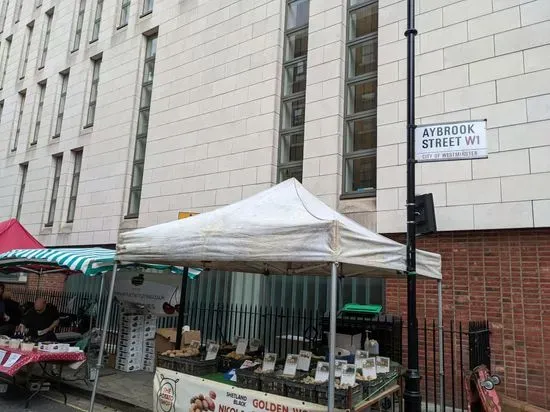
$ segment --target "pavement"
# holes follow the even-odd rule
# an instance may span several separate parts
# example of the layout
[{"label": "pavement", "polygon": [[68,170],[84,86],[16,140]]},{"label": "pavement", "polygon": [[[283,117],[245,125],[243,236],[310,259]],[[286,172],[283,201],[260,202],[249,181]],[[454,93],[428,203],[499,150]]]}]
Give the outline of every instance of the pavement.
[{"label": "pavement", "polygon": [[[28,409],[25,409],[25,402],[27,395],[18,390],[11,388],[6,394],[0,394],[0,411],[5,412],[25,411],[30,412],[88,412],[89,399],[80,397],[79,395],[68,394],[67,405],[64,404],[63,396],[55,392],[46,392],[32,399]],[[97,412],[117,412],[120,410],[109,407],[103,405],[97,404],[94,410]]]}]

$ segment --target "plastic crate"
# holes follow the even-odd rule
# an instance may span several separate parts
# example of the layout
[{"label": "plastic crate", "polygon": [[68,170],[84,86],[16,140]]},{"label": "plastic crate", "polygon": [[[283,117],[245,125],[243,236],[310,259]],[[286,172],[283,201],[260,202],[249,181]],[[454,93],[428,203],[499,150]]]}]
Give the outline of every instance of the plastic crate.
[{"label": "plastic crate", "polygon": [[174,368],[174,357],[170,357],[165,355],[159,355],[161,354],[157,355],[157,361],[156,363],[157,367],[162,368],[173,370]]},{"label": "plastic crate", "polygon": [[257,368],[255,367],[251,368],[239,369],[236,372],[238,386],[243,388],[255,390],[260,391],[261,389],[261,385],[260,374],[253,371]]},{"label": "plastic crate", "polygon": [[262,374],[260,380],[261,378],[261,391],[269,393],[276,395],[287,396],[287,387],[286,383],[287,381],[280,372],[270,374]]},{"label": "plastic crate", "polygon": [[174,363],[174,370],[179,372],[194,376],[203,376],[215,373],[217,372],[217,360],[204,360],[200,357],[176,357],[172,358]]},{"label": "plastic crate", "polygon": [[286,384],[287,393],[287,397],[313,403],[318,403],[318,398],[317,385],[313,384],[307,384],[302,382],[292,381],[287,381]]},{"label": "plastic crate", "polygon": [[[363,400],[363,389],[361,385],[356,384],[354,387],[346,389],[341,389],[335,388],[335,402],[334,407],[340,409],[350,409]],[[318,404],[324,405],[328,405],[328,384],[324,385],[317,386],[318,396]]]},{"label": "plastic crate", "polygon": [[384,390],[388,386],[394,382],[400,375],[395,371],[390,371],[389,373],[383,374],[378,374],[377,379],[369,381],[358,381],[363,389],[363,398],[366,399],[375,395]]},{"label": "plastic crate", "polygon": [[245,360],[251,360],[251,358],[241,359],[238,360],[236,359],[225,356],[219,356],[218,359],[218,371],[224,373],[225,373],[233,369],[240,369]]}]

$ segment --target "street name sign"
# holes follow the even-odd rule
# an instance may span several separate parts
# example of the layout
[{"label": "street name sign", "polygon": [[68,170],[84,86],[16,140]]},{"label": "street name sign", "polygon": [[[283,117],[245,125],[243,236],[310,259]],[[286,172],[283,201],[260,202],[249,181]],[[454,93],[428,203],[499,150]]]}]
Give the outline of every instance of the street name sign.
[{"label": "street name sign", "polygon": [[424,125],[417,125],[415,131],[415,153],[417,162],[427,162],[457,160],[478,159],[488,158],[488,154],[486,128],[486,120],[475,120],[471,121]]}]

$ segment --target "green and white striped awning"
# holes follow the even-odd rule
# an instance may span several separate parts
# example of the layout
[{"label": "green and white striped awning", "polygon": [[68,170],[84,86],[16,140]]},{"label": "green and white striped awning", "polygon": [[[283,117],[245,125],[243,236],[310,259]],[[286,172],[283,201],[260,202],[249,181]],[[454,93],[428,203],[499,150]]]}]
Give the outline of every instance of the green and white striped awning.
[{"label": "green and white striped awning", "polygon": [[[60,248],[58,249],[16,249],[0,254],[0,268],[15,266],[21,267],[25,265],[44,265],[60,267],[75,272],[79,272],[86,276],[95,276],[112,270],[114,265],[116,251],[103,248]],[[140,267],[162,271],[170,271],[178,274],[182,274],[184,270],[180,267],[159,265],[137,265],[130,263],[127,264],[123,263],[118,267]],[[189,278],[195,278],[201,271],[198,269],[189,268]]]}]

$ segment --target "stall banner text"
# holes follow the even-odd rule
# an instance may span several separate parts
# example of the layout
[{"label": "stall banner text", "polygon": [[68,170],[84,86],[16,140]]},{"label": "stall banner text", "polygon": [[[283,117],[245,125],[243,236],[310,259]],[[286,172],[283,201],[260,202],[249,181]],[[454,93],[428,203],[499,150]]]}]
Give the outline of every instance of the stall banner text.
[{"label": "stall banner text", "polygon": [[[157,367],[154,380],[154,412],[186,412],[190,411],[237,412],[326,412],[327,407],[279,396],[241,388],[203,379]],[[199,408],[199,402],[203,405]],[[195,401],[192,406],[191,400]]]},{"label": "stall banner text", "polygon": [[422,125],[416,126],[415,133],[415,149],[416,161],[421,162],[473,159],[488,158],[488,151],[486,131],[486,120],[479,121],[470,121],[440,124]]}]

